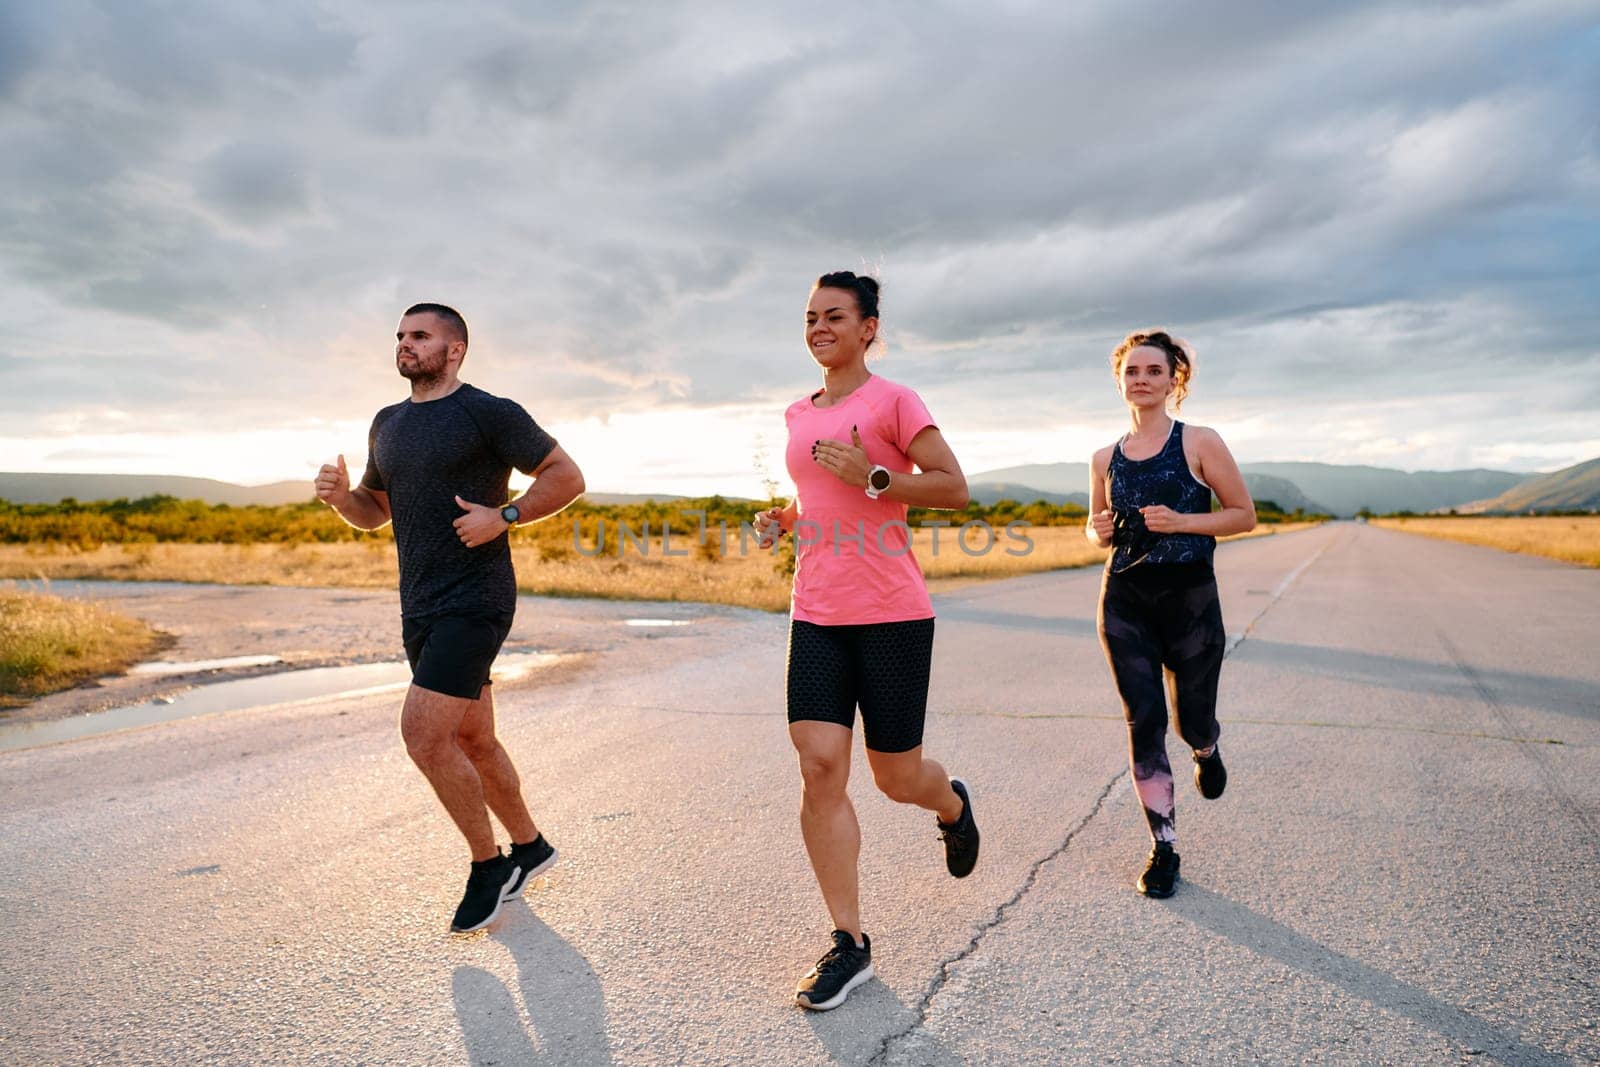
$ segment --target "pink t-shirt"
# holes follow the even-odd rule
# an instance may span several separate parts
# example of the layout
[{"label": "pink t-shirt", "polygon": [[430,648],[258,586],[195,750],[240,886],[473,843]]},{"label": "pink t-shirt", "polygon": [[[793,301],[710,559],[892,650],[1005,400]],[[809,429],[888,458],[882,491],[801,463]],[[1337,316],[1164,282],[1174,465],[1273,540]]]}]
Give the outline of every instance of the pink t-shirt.
[{"label": "pink t-shirt", "polygon": [[852,425],[858,428],[869,461],[896,473],[911,473],[914,467],[906,452],[917,433],[936,424],[915,391],[874,375],[839,403],[818,409],[810,396],[795,402],[784,413],[789,434],[785,463],[797,490],[797,518],[793,532],[798,555],[792,598],[792,618],[820,625],[848,625],[918,620],[934,617],[922,572],[911,550],[906,505],[886,498],[868,499],[862,487],[847,484],[811,459],[811,444],[821,438],[850,443]]}]

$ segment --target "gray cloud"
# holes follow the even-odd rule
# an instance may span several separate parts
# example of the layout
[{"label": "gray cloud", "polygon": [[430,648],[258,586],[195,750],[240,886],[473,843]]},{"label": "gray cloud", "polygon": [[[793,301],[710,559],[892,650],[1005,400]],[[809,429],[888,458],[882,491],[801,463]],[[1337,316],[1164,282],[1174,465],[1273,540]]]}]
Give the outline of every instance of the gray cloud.
[{"label": "gray cloud", "polygon": [[773,401],[804,389],[815,374],[800,344],[800,310],[811,278],[835,266],[882,269],[892,357],[883,369],[950,398],[957,419],[995,428],[1088,417],[1107,403],[1104,353],[1127,328],[1161,321],[1208,340],[1205,384],[1249,406],[1316,394],[1332,407],[1419,381],[1442,359],[1488,396],[1502,394],[1542,358],[1592,355],[1600,321],[1592,300],[1600,209],[1599,65],[1585,5],[1564,3],[1233,5],[1207,11],[1151,3],[1056,6],[876,5],[816,15],[728,5],[309,4],[189,5],[160,17],[74,0],[0,19],[0,253],[0,278],[58,313],[32,327],[25,399],[0,399],[0,409],[22,420],[120,398],[181,421],[196,403],[235,405],[253,419],[337,417],[394,393],[388,336],[398,309],[419,298],[463,305],[475,325],[471,370],[486,382],[538,383],[546,419],[650,408]]},{"label": "gray cloud", "polygon": [[0,101],[5,101],[40,62],[49,50],[53,23],[42,5],[18,4],[0,6]]},{"label": "gray cloud", "polygon": [[303,213],[310,207],[311,197],[305,161],[295,147],[273,142],[236,142],[222,147],[201,165],[195,184],[196,192],[231,218],[244,223],[261,223]]},{"label": "gray cloud", "polygon": [[190,111],[290,97],[310,82],[331,77],[348,68],[353,56],[354,38],[325,13],[321,5],[310,2],[247,2],[220,6],[197,0],[168,4],[159,12],[124,4],[66,0],[52,12],[60,23],[71,27],[65,63],[81,65],[123,95]]}]

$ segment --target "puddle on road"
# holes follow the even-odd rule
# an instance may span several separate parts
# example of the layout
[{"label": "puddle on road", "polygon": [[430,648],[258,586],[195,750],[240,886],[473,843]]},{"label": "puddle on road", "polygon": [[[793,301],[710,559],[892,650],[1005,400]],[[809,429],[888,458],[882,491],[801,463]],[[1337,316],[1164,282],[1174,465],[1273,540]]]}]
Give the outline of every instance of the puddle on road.
[{"label": "puddle on road", "polygon": [[[0,752],[47,745],[169,721],[205,715],[404,689],[410,682],[410,666],[403,661],[307,669],[203,685],[171,697],[69,718],[35,723],[0,724]],[[528,652],[502,655],[494,667],[495,680],[510,681],[563,658],[555,653]]]},{"label": "puddle on road", "polygon": [[274,655],[251,655],[192,661],[153,661],[137,664],[128,670],[129,675],[168,675],[243,667],[265,666],[282,662],[281,657]]}]

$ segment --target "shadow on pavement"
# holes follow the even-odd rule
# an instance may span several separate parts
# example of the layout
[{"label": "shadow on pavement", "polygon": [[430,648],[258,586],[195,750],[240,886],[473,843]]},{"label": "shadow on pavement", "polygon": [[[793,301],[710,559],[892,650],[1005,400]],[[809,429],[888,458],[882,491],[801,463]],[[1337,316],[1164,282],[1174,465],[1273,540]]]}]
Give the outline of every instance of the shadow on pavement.
[{"label": "shadow on pavement", "polygon": [[1185,880],[1180,892],[1166,904],[1174,913],[1245,948],[1336,987],[1387,1012],[1407,1018],[1457,1044],[1481,1050],[1502,1061],[1523,1064],[1571,1064],[1573,1059],[1524,1042],[1519,1038],[1419,988],[1327,947],[1212,891]]},{"label": "shadow on pavement", "polygon": [[[1481,686],[1494,701],[1504,706],[1548,711],[1593,721],[1600,706],[1600,685],[1584,679],[1478,667],[1466,669],[1446,659],[1432,661],[1314,645],[1265,640],[1253,634],[1242,643],[1238,652],[1261,658],[1268,664],[1308,674],[1352,680],[1380,687],[1433,694],[1441,692],[1475,699]],[[935,597],[940,620],[1047,635],[1064,635],[1099,640],[1094,615],[1048,616],[984,607],[980,599],[964,590]]]},{"label": "shadow on pavement", "polygon": [[1311,674],[1406,691],[1455,696],[1471,701],[1481,696],[1475,682],[1480,682],[1497,704],[1553,712],[1593,721],[1600,706],[1600,686],[1581,679],[1472,667],[1470,674],[1450,661],[1435,662],[1337,648],[1272,641],[1251,636],[1239,645],[1238,655],[1241,659]]},{"label": "shadow on pavement", "polygon": [[[1392,689],[1431,694],[1449,694],[1475,701],[1481,684],[1494,701],[1504,706],[1552,712],[1592,721],[1600,708],[1600,686],[1583,679],[1473,667],[1469,673],[1450,661],[1432,661],[1321,646],[1272,641],[1251,635],[1239,645],[1239,654],[1264,665]],[[939,617],[943,620],[1048,635],[1065,635],[1098,640],[1095,618],[1035,615],[978,608],[952,601],[939,604]]]},{"label": "shadow on pavement", "polygon": [[599,979],[588,962],[519,900],[507,905],[490,939],[507,946],[517,966],[523,1015],[512,992],[492,973],[474,966],[457,967],[452,982],[456,1013],[472,1064],[610,1065],[614,1063],[607,1034],[607,1014]]},{"label": "shadow on pavement", "polygon": [[[814,1012],[795,1007],[805,1015],[819,1041],[837,1063],[847,1065],[877,1063],[923,1067],[961,1067],[965,1062],[961,1057],[947,1049],[930,1032],[916,1027],[917,1017],[881,979],[874,978],[854,991],[844,1005],[829,1012]],[[885,1051],[885,1035],[905,1032],[896,1038],[882,1059],[875,1058]]]},{"label": "shadow on pavement", "polygon": [[1045,616],[993,610],[975,607],[956,601],[941,601],[937,607],[939,619],[1007,629],[1011,629],[1043,634],[1064,634],[1094,638],[1098,642],[1097,622],[1094,617]]}]

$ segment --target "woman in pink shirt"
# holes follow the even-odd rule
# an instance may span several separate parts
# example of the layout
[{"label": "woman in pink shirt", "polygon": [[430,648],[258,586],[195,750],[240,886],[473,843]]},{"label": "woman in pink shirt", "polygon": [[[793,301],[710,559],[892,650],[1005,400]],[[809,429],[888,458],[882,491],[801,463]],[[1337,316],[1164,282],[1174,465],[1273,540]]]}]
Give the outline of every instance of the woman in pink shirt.
[{"label": "woman in pink shirt", "polygon": [[812,1010],[833,1009],[872,974],[870,943],[861,930],[858,884],[859,824],[847,792],[855,711],[860,706],[868,758],[877,787],[893,800],[935,811],[951,875],[965,878],[976,862],[980,844],[966,785],[923,755],[922,744],[934,625],[932,606],[910,542],[906,508],[965,508],[969,495],[961,466],[915,392],[869,372],[865,358],[878,339],[878,282],[846,271],[823,275],[813,288],[806,314],[806,346],[823,373],[823,387],[788,407],[786,465],[798,492],[794,502],[756,516],[764,541],[792,532],[797,548],[787,680],[788,720],[803,779],[802,835],[834,927],[833,944],[797,987],[796,1003]]}]

